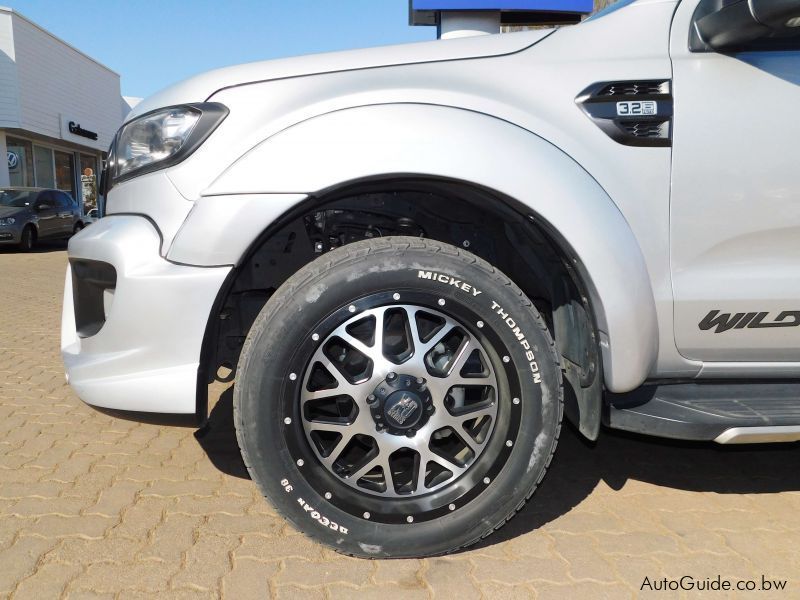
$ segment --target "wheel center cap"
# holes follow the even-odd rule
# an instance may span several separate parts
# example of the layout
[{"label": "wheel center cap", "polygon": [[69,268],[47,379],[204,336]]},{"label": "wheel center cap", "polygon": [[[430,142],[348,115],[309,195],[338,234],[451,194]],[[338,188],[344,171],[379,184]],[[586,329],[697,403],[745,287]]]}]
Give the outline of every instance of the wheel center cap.
[{"label": "wheel center cap", "polygon": [[371,414],[378,431],[385,431],[391,434],[413,437],[418,429],[426,423],[430,415],[435,411],[432,398],[423,378],[393,373],[389,373],[385,380],[378,385],[367,400]]},{"label": "wheel center cap", "polygon": [[406,429],[415,426],[421,418],[423,413],[423,409],[422,402],[418,395],[409,390],[398,390],[390,395],[384,403],[383,411],[386,422],[390,427],[400,429]]}]

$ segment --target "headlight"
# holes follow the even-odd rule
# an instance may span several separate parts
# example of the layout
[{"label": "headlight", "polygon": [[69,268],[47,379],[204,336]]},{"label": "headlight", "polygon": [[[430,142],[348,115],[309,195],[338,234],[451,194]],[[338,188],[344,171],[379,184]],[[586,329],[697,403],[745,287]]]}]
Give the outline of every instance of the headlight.
[{"label": "headlight", "polygon": [[0,226],[13,225],[16,221],[16,219],[12,217],[7,217],[9,218],[0,218]]},{"label": "headlight", "polygon": [[168,107],[147,113],[123,126],[117,134],[109,156],[110,185],[135,176],[164,168],[176,164],[186,158],[206,139],[228,114],[227,108],[217,103],[201,103],[196,104]]}]

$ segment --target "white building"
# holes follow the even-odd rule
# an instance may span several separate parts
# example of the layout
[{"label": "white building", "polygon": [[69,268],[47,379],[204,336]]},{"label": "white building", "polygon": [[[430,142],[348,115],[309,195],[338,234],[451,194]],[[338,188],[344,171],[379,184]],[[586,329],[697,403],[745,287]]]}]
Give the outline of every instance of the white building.
[{"label": "white building", "polygon": [[94,204],[97,179],[106,152],[129,107],[121,97],[119,75],[43,29],[16,11],[0,6],[0,157],[8,157],[0,162],[0,186],[35,186],[65,190],[88,205]]}]

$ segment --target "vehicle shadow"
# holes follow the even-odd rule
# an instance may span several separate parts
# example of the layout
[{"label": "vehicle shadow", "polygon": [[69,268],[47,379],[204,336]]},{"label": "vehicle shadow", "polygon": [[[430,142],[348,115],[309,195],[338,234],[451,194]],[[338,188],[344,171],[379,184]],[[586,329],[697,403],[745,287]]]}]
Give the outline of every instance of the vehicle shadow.
[{"label": "vehicle shadow", "polygon": [[196,439],[215,467],[225,474],[244,479],[251,479],[242,459],[235,433],[233,415],[233,386],[229,386],[221,395],[209,414],[208,423],[194,434]]},{"label": "vehicle shadow", "polygon": [[37,254],[55,252],[64,252],[67,248],[68,240],[49,240],[37,242],[33,249],[28,252],[23,252],[15,246],[11,245],[0,245],[0,254],[18,254],[22,255],[29,254]]},{"label": "vehicle shadow", "polygon": [[[581,503],[601,481],[614,490],[620,490],[629,479],[681,490],[730,494],[756,494],[800,490],[800,472],[797,467],[800,456],[800,444],[745,445],[731,446],[657,439],[604,429],[597,443],[587,442],[572,426],[564,424],[559,445],[547,476],[536,493],[535,500],[527,504],[514,519],[480,544],[471,548],[490,546],[523,535],[562,516]],[[233,426],[232,409],[233,385],[223,392],[210,414],[208,430],[197,435],[198,441],[216,467],[228,475],[245,478],[249,476],[240,456]]]}]

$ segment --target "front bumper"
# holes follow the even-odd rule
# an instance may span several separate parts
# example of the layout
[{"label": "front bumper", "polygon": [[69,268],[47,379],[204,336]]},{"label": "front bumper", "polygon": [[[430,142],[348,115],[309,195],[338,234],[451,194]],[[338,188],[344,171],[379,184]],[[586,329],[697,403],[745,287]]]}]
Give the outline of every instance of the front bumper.
[{"label": "front bumper", "polygon": [[13,226],[4,226],[0,227],[0,245],[16,245],[20,243],[21,232],[21,228],[11,225]]},{"label": "front bumper", "polygon": [[[68,381],[79,397],[90,405],[115,410],[155,413],[191,414],[197,411],[198,371],[202,342],[213,303],[231,267],[202,268],[174,264],[160,257],[160,235],[150,221],[141,216],[120,215],[104,218],[71,239],[69,246],[70,265],[67,270],[62,318],[62,354]],[[75,297],[82,297],[73,293],[73,265],[83,261],[109,264],[116,273],[115,288],[105,290],[101,303],[102,326],[77,331]],[[76,285],[85,291],[82,280],[76,278]],[[75,269],[78,278],[82,276],[80,269]]]}]

